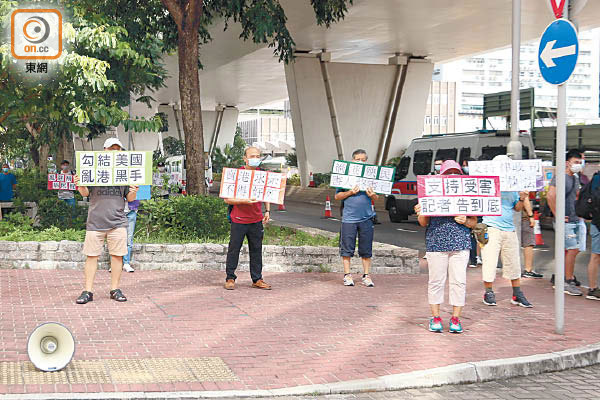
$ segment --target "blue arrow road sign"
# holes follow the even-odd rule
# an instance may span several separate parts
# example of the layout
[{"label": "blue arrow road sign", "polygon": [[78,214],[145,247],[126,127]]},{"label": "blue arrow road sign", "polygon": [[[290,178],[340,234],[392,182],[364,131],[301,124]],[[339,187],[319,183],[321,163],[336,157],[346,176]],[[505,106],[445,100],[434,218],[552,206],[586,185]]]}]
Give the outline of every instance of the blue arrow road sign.
[{"label": "blue arrow road sign", "polygon": [[542,77],[549,83],[558,85],[567,81],[571,75],[577,63],[579,49],[579,45],[576,28],[571,22],[565,19],[557,19],[547,26],[541,38],[538,53],[538,63]]}]

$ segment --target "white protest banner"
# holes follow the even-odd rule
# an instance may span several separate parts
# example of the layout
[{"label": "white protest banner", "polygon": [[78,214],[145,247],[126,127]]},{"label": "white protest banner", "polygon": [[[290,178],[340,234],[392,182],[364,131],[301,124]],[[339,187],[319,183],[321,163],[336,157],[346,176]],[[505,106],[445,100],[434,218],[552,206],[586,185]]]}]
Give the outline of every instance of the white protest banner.
[{"label": "white protest banner", "polygon": [[272,172],[256,170],[228,168],[223,168],[219,197],[223,198],[246,199],[252,199],[264,202],[279,204],[283,204],[287,179],[284,174]]},{"label": "white protest banner", "polygon": [[500,185],[501,191],[537,191],[543,189],[543,178],[542,161],[538,159],[532,160],[489,161],[469,161],[469,174],[476,176],[500,176]]},{"label": "white protest banner", "polygon": [[48,184],[47,188],[50,190],[64,190],[75,191],[77,187],[73,182],[73,175],[70,174],[52,173],[48,175]]},{"label": "white protest banner", "polygon": [[421,206],[421,214],[429,216],[454,216],[458,215],[477,216],[501,216],[501,200],[500,181],[498,177],[488,176],[441,175],[417,176],[418,201]]},{"label": "white protest banner", "polygon": [[370,187],[375,193],[384,194],[391,194],[395,172],[395,167],[380,166],[368,164],[334,160],[331,173],[330,186],[334,188],[351,189],[358,185],[361,191],[365,191]]},{"label": "white protest banner", "polygon": [[79,177],[81,186],[118,186],[141,185],[152,185],[152,151],[76,151],[77,170]]}]

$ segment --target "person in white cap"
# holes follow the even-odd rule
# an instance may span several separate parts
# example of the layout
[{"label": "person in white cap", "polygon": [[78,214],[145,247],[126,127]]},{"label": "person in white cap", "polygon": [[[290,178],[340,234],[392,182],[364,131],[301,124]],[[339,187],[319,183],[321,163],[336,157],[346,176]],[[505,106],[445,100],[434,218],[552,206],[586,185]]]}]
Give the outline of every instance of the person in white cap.
[{"label": "person in white cap", "polygon": [[[522,307],[529,308],[534,307],[526,298],[520,287],[521,268],[520,261],[520,246],[513,218],[514,211],[521,212],[524,207],[524,201],[529,196],[528,192],[501,192],[501,216],[483,216],[483,224],[487,225],[488,241],[481,249],[482,257],[482,275],[485,291],[483,300],[484,304],[491,306],[497,305],[493,288],[499,256],[502,256],[502,276],[511,281],[513,292],[511,303]],[[507,155],[498,155],[492,160],[501,162],[512,161]]]},{"label": "person in white cap", "polygon": [[[77,299],[76,304],[85,304],[94,300],[92,291],[95,274],[97,270],[98,258],[102,252],[105,238],[108,244],[108,248],[111,258],[111,283],[110,298],[119,302],[123,302],[127,300],[119,287],[123,263],[123,256],[127,254],[127,234],[128,220],[124,212],[125,204],[136,199],[138,186],[96,186],[90,187],[78,186],[79,193],[85,197],[89,197],[89,206],[85,240],[83,248],[83,252],[87,257],[84,270],[85,280],[85,289]],[[123,146],[117,138],[108,138],[104,144],[104,151],[117,151],[124,150]],[[78,185],[80,176],[74,175],[74,183]]]}]

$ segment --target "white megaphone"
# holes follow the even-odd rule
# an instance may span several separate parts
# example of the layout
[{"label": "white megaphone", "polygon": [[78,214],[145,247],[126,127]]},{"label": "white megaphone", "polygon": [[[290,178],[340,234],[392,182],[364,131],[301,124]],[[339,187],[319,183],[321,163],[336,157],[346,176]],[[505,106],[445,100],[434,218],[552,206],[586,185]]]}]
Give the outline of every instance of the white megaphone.
[{"label": "white megaphone", "polygon": [[39,326],[30,334],[27,345],[27,351],[30,361],[39,369],[43,371],[57,371],[63,369],[71,360],[75,351],[75,343],[73,335],[64,325],[54,322],[48,322]]}]

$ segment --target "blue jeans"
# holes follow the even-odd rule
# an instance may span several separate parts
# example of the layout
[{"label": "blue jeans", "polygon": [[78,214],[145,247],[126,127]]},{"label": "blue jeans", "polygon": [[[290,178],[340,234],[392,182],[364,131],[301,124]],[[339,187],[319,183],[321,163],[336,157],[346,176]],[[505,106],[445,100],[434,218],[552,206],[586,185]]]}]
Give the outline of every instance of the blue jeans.
[{"label": "blue jeans", "polygon": [[130,264],[131,260],[131,255],[133,243],[133,239],[134,235],[137,216],[137,211],[130,210],[127,215],[128,222],[127,235],[127,254],[123,258],[123,264]]},{"label": "blue jeans", "polygon": [[71,198],[69,199],[60,199],[63,201],[68,205],[75,208],[76,202],[75,198]]}]

